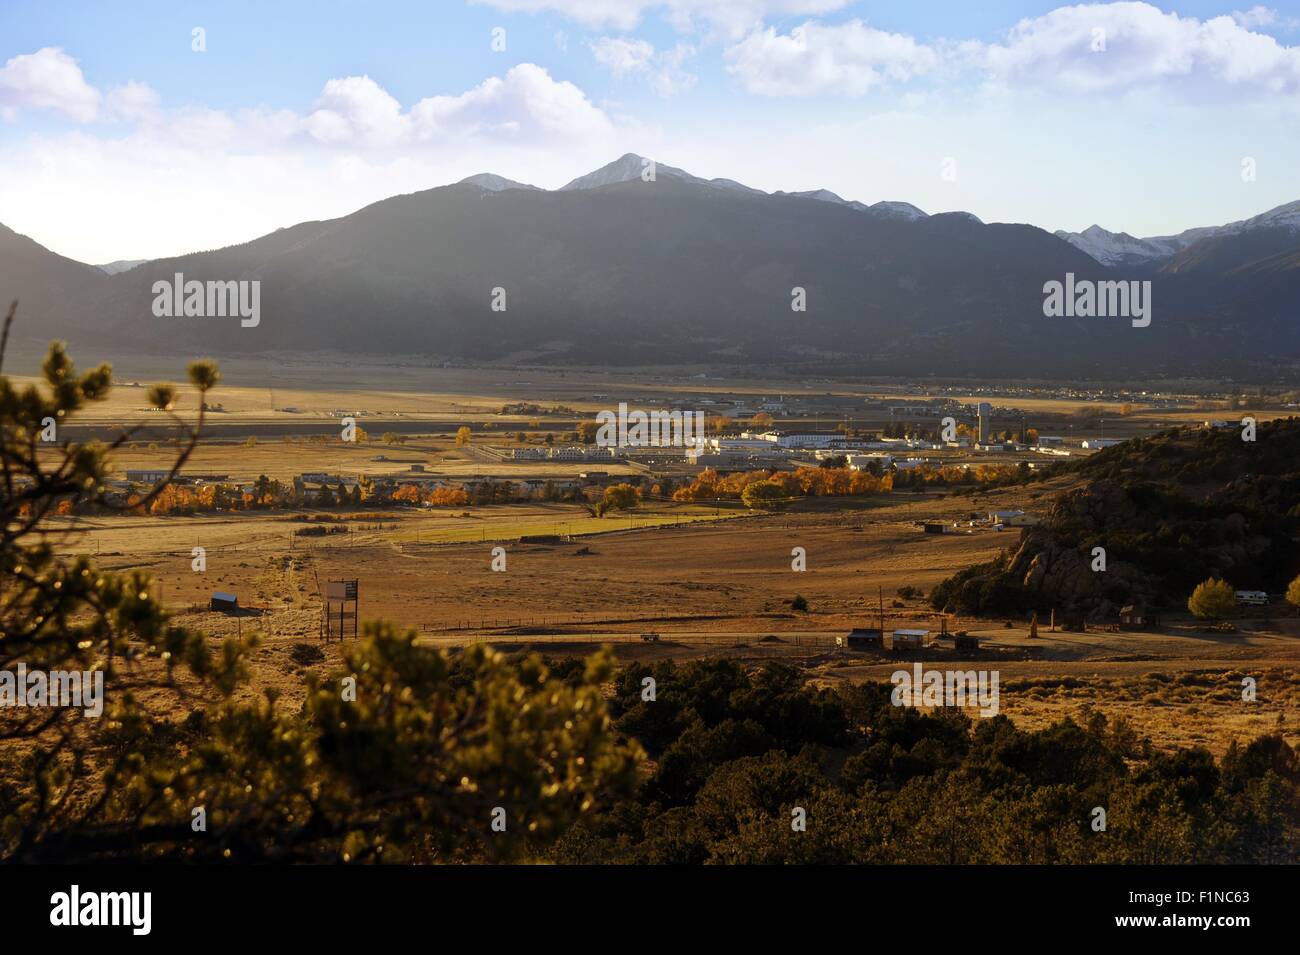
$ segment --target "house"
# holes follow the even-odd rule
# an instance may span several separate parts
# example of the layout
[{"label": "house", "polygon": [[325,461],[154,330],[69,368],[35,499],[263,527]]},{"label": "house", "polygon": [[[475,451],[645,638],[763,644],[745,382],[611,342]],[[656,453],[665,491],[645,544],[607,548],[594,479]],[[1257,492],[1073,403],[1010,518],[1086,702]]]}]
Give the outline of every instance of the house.
[{"label": "house", "polygon": [[1028,514],[1022,510],[1001,510],[988,512],[988,523],[997,526],[1010,527],[1033,526],[1039,523],[1039,518],[1033,515]]},{"label": "house", "polygon": [[1092,450],[1108,448],[1123,443],[1123,439],[1092,438],[1082,442],[1082,448]]},{"label": "house", "polygon": [[1129,629],[1137,629],[1146,626],[1146,618],[1144,610],[1138,605],[1130,604],[1122,607],[1120,613],[1120,624],[1122,628]]},{"label": "house", "polygon": [[237,595],[233,593],[216,591],[212,595],[210,601],[210,610],[225,613],[233,613],[238,612],[239,608]]},{"label": "house", "polygon": [[878,628],[871,628],[855,627],[850,631],[845,639],[845,644],[851,649],[883,649],[883,632]]},{"label": "house", "polygon": [[893,649],[921,649],[926,645],[930,631],[921,629],[897,629],[892,632],[891,643]]}]

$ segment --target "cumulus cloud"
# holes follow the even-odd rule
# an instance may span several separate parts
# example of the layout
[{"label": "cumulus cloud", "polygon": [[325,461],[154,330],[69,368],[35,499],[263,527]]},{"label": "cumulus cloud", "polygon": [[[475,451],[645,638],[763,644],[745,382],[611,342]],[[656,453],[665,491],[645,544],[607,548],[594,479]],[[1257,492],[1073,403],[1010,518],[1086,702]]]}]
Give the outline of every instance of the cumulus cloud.
[{"label": "cumulus cloud", "polygon": [[757,30],[725,51],[729,71],[740,79],[749,92],[772,96],[805,96],[827,94],[860,95],[886,82],[907,80],[931,72],[939,65],[940,57],[936,50],[906,35],[877,30],[856,19],[837,26],[808,22],[784,35],[771,28]]},{"label": "cumulus cloud", "polygon": [[97,116],[102,94],[86,81],[76,60],[57,47],[45,47],[33,53],[12,57],[0,71],[0,116],[12,120],[22,108],[53,109],[81,122],[89,122]]},{"label": "cumulus cloud", "polygon": [[1023,19],[1010,29],[1002,42],[946,41],[924,44],[909,36],[877,30],[857,20],[831,26],[811,21],[783,35],[771,27],[756,29],[724,51],[728,69],[752,93],[771,96],[860,95],[876,87],[926,76],[945,79],[970,73],[1010,89],[1058,88],[1082,93],[1119,92],[1142,88],[1177,88],[1182,84],[1199,94],[1218,85],[1237,94],[1251,90],[1282,95],[1300,94],[1300,47],[1289,47],[1251,28],[1277,22],[1272,11],[1262,7],[1205,20],[1168,13],[1142,1],[1065,6],[1038,17]]},{"label": "cumulus cloud", "polygon": [[[1254,86],[1272,93],[1293,94],[1300,90],[1300,49],[1279,44],[1272,36],[1252,31],[1242,20],[1227,15],[1203,21],[1164,12],[1145,2],[1123,2],[1057,8],[1044,16],[1022,20],[1009,32],[1005,42],[976,49],[974,61],[998,80],[1045,82],[1084,92],[1115,90],[1192,80],[1229,84],[1235,87]],[[1243,19],[1249,24],[1260,24],[1262,14],[1253,11]]]},{"label": "cumulus cloud", "polygon": [[583,91],[571,82],[554,80],[545,69],[535,64],[525,63],[511,68],[503,77],[491,77],[475,88],[457,96],[437,96],[422,100],[413,107],[410,114],[417,138],[426,139],[455,135],[535,139],[539,141],[604,136],[612,131],[613,123],[603,111],[591,103]]},{"label": "cumulus cloud", "polygon": [[409,142],[423,142],[454,136],[469,136],[543,142],[608,134],[613,122],[573,83],[555,80],[545,69],[529,62],[512,67],[503,77],[491,77],[472,89],[458,95],[440,95],[422,99],[404,113],[400,103],[369,76],[334,79],[327,83],[313,110],[302,122],[303,130],[318,143],[382,148]]},{"label": "cumulus cloud", "polygon": [[1272,25],[1278,21],[1277,10],[1257,5],[1245,11],[1234,11],[1231,15],[1236,24],[1246,29]]},{"label": "cumulus cloud", "polygon": [[317,101],[315,110],[304,119],[304,127],[313,138],[326,143],[347,143],[358,141],[377,146],[392,145],[405,138],[409,124],[398,101],[367,75],[328,80]]}]

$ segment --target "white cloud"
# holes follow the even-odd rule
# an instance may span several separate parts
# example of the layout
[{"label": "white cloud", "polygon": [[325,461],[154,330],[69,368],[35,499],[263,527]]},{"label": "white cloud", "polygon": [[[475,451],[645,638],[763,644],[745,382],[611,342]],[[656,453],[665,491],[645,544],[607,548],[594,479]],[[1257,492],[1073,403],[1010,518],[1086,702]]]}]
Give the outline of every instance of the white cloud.
[{"label": "white cloud", "polygon": [[637,27],[646,11],[661,11],[675,27],[684,31],[695,30],[702,24],[734,39],[769,17],[819,15],[847,7],[852,0],[470,0],[507,12],[555,12],[570,18],[590,28],[627,31]]},{"label": "white cloud", "polygon": [[[1188,80],[1258,88],[1273,93],[1293,94],[1300,91],[1300,48],[1283,46],[1268,34],[1256,33],[1227,15],[1204,21],[1164,12],[1147,3],[1125,2],[1062,7],[1040,17],[1021,20],[1009,33],[1005,43],[979,48],[974,61],[998,80],[1009,82],[1048,83],[1084,92],[1126,89]],[[1246,19],[1259,23],[1258,12]]]},{"label": "white cloud", "polygon": [[1258,5],[1244,11],[1234,11],[1231,15],[1237,25],[1247,29],[1264,26],[1268,26],[1276,23],[1278,18],[1276,10]]},{"label": "white cloud", "polygon": [[1203,21],[1166,12],[1142,1],[1060,7],[1040,17],[1023,19],[1008,31],[1004,42],[940,41],[927,46],[909,36],[876,30],[857,19],[833,26],[810,22],[783,35],[771,27],[757,29],[724,51],[728,69],[752,93],[771,96],[860,95],[876,87],[928,75],[948,79],[966,71],[1010,90],[1032,90],[1045,87],[1092,94],[1143,89],[1180,89],[1197,98],[1216,88],[1237,95],[1252,90],[1267,94],[1294,95],[1300,92],[1300,47],[1289,47],[1250,26],[1276,23],[1273,12],[1262,7]]},{"label": "white cloud", "polygon": [[54,109],[82,122],[94,120],[100,105],[101,95],[94,87],[87,83],[77,62],[57,47],[45,47],[34,53],[15,56],[0,69],[0,118],[13,119],[21,108]]},{"label": "white cloud", "polygon": [[596,61],[608,69],[616,76],[645,71],[651,66],[655,53],[655,47],[647,41],[614,37],[602,37],[589,44]]},{"label": "white cloud", "polygon": [[326,143],[346,143],[358,141],[377,146],[391,145],[406,137],[409,123],[403,115],[400,103],[369,76],[353,76],[328,81],[316,103],[316,109],[304,119],[304,127],[313,138]]},{"label": "white cloud", "polygon": [[458,96],[438,96],[420,100],[409,113],[419,139],[467,135],[548,141],[602,137],[613,131],[613,123],[606,114],[591,103],[583,91],[570,82],[554,80],[545,69],[535,64],[525,63],[511,68],[503,77],[492,77],[473,89]]},{"label": "white cloud", "polygon": [[873,88],[892,81],[904,81],[931,72],[941,63],[938,52],[906,35],[877,30],[857,19],[831,26],[808,22],[786,34],[778,34],[774,28],[759,29],[725,51],[729,72],[738,77],[749,92],[771,96],[806,96],[828,94],[861,95]]},{"label": "white cloud", "polygon": [[6,224],[61,253],[90,262],[167,255],[237,243],[294,223],[346,214],[379,199],[450,183],[475,173],[493,172],[542,185],[559,186],[573,177],[575,169],[597,168],[631,143],[647,148],[645,134],[625,117],[616,122],[572,83],[556,80],[539,65],[521,64],[458,95],[428,97],[406,110],[369,76],[344,77],[327,81],[313,106],[305,111],[261,108],[229,111],[198,105],[163,110],[154,91],[142,83],[128,83],[99,98],[97,114],[82,108],[73,118],[122,120],[130,127],[107,134],[90,125],[11,141],[0,154],[0,204]]},{"label": "white cloud", "polygon": [[158,93],[147,84],[136,81],[131,81],[109,91],[105,99],[105,110],[110,117],[121,121],[145,123],[157,121],[161,117],[160,100]]},{"label": "white cloud", "polygon": [[694,84],[697,77],[683,69],[683,63],[697,53],[693,46],[680,43],[670,50],[657,51],[653,45],[643,40],[618,37],[602,37],[588,44],[595,59],[618,79],[636,74],[649,77],[650,85],[659,95],[670,96],[685,90]]}]

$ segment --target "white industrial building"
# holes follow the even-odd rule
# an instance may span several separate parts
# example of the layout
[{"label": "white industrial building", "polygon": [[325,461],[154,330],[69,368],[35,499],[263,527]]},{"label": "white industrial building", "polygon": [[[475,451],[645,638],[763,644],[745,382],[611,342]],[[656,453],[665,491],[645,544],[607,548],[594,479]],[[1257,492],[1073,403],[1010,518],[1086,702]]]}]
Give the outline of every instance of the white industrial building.
[{"label": "white industrial building", "polygon": [[810,431],[800,432],[766,431],[758,436],[783,448],[811,449],[826,448],[845,442],[845,435],[839,431]]}]

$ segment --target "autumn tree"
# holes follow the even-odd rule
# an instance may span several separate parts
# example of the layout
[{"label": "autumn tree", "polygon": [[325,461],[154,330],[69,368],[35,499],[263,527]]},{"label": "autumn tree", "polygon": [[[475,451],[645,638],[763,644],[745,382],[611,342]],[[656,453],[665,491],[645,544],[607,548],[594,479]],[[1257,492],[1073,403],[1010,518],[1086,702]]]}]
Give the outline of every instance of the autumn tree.
[{"label": "autumn tree", "polygon": [[455,436],[455,441],[456,445],[460,446],[469,445],[472,433],[468,426],[462,426],[457,429]]},{"label": "autumn tree", "polygon": [[1300,606],[1300,576],[1297,576],[1288,586],[1285,597],[1288,602],[1295,606]]},{"label": "autumn tree", "polygon": [[752,483],[746,486],[742,492],[741,499],[745,506],[751,509],[772,508],[788,501],[787,493],[780,484],[765,480]]},{"label": "autumn tree", "polygon": [[1221,619],[1232,616],[1236,609],[1235,593],[1232,586],[1224,580],[1209,578],[1196,586],[1188,600],[1188,608],[1197,618]]},{"label": "autumn tree", "polygon": [[635,508],[641,501],[640,489],[628,483],[619,483],[607,487],[604,491],[602,502],[607,510],[629,510]]}]

